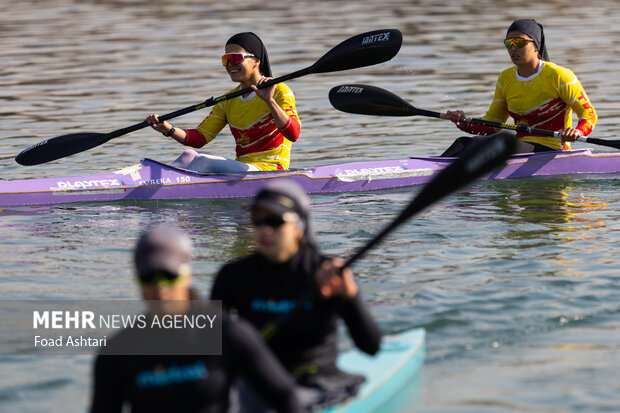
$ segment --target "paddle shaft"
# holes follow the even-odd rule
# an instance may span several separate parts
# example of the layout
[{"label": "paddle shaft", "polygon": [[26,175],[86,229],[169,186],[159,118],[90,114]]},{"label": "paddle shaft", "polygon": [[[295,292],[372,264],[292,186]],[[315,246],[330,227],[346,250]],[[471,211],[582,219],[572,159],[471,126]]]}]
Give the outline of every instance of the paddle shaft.
[{"label": "paddle shaft", "polygon": [[[533,128],[523,125],[518,125],[496,122],[479,118],[469,118],[464,116],[459,120],[464,123],[469,123],[516,131],[533,135],[561,138],[561,133],[552,131]],[[448,119],[447,114],[438,112],[414,108],[413,113],[411,114],[444,119]],[[580,140],[586,141],[583,139],[577,139]]]},{"label": "paddle shaft", "polygon": [[[562,139],[561,133],[557,131],[552,131],[534,128],[523,125],[518,125],[496,122],[479,118],[472,118],[462,117],[461,122],[476,124],[515,131],[535,136],[544,136]],[[585,136],[578,136],[575,140],[577,141],[609,147],[617,149],[620,149],[620,140],[607,140],[587,137]],[[431,116],[435,117],[434,114],[438,114],[437,118],[448,119],[446,113],[441,113],[417,109],[416,110],[427,116]]]},{"label": "paddle shaft", "polygon": [[[216,98],[212,97],[199,104],[194,105],[163,115],[159,116],[159,121],[162,122],[211,106],[223,101],[247,94],[254,90],[250,87],[242,89],[220,96]],[[306,75],[312,73],[313,66],[311,66],[292,73],[275,78],[265,82],[258,86],[259,90],[267,87]],[[102,143],[114,138],[142,129],[152,125],[145,121],[107,133]]]},{"label": "paddle shaft", "polygon": [[[415,214],[413,213],[410,215],[404,216],[402,214],[388,225],[385,228],[366,244],[358,250],[345,262],[344,267],[350,267],[357,261],[365,255],[369,250],[373,248],[381,242],[385,237],[409,218]],[[416,207],[416,212],[418,209]]]}]

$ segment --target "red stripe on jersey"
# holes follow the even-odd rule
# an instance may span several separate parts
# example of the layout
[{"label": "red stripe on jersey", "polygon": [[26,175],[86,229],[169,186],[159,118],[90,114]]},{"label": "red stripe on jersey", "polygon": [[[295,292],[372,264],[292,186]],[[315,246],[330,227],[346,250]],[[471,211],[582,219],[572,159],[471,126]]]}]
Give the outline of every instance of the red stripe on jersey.
[{"label": "red stripe on jersey", "polygon": [[271,113],[264,117],[249,128],[245,129],[240,129],[229,126],[236,142],[236,156],[240,157],[247,154],[265,151],[279,147],[283,142],[284,137],[275,126],[275,122]]},{"label": "red stripe on jersey", "polygon": [[186,136],[185,142],[182,144],[196,148],[200,148],[204,146],[207,142],[204,136],[201,132],[196,129],[184,129]]},{"label": "red stripe on jersey", "polygon": [[577,129],[581,130],[583,134],[583,136],[587,136],[591,133],[593,129],[591,121],[587,119],[581,119],[578,124],[576,128]]},{"label": "red stripe on jersey", "polygon": [[[524,124],[530,127],[554,131],[564,128],[564,118],[568,107],[564,101],[558,97],[547,102],[526,114],[519,114],[509,111],[510,116],[514,118],[516,124]],[[526,133],[518,132],[516,137],[526,136]]]},{"label": "red stripe on jersey", "polygon": [[292,142],[294,142],[298,139],[300,132],[301,124],[296,116],[289,116],[289,119],[284,127],[280,131],[286,138]]}]

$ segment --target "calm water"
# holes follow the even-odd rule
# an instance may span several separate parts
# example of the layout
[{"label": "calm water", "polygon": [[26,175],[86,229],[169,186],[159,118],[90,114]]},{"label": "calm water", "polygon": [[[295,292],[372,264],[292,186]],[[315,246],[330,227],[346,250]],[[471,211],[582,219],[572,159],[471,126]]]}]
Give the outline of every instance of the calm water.
[{"label": "calm water", "polygon": [[[316,1],[289,3],[242,1],[0,1],[0,120],[0,179],[20,179],[110,170],[129,165],[146,156],[167,162],[183,148],[149,129],[121,137],[86,153],[37,167],[21,167],[12,158],[24,148],[44,139],[71,132],[106,132],[139,122],[150,112],[167,113],[224,93],[234,86],[218,62],[223,43],[234,33],[251,29],[265,40],[276,76],[311,65],[334,45],[357,33],[387,27],[401,29],[405,39],[398,57],[383,65],[330,74],[312,75],[288,82],[295,92],[303,125],[302,138],[294,145],[293,165],[438,154],[460,133],[448,123],[428,118],[374,118],[342,114],[331,108],[326,93],[336,84],[356,82],[388,88],[420,108],[438,110],[460,108],[473,115],[482,115],[490,102],[497,74],[510,63],[500,41],[508,24],[516,17],[533,17],[544,23],[551,59],[577,72],[600,116],[594,137],[619,139],[620,95],[620,3],[614,0],[591,0],[586,5],[556,0],[534,4],[521,1]],[[620,289],[618,285],[620,185],[614,176],[592,179],[572,178],[475,184],[417,216],[354,267],[370,307],[387,333],[421,325],[428,330],[427,359],[420,380],[410,388],[411,400],[403,412],[620,412],[620,376],[615,365],[620,356]],[[248,200],[89,204],[0,210],[0,296],[4,299],[72,299],[138,298],[131,276],[131,250],[139,231],[152,222],[176,222],[190,233],[197,246],[197,287],[207,295],[214,274],[223,263],[252,249],[247,214]],[[83,412],[88,407],[91,357],[1,357],[0,362],[0,411],[39,412]],[[407,204],[417,189],[405,191],[313,196],[315,225],[323,247],[344,256],[351,254]],[[210,145],[210,153],[228,156],[235,150],[227,132]],[[204,110],[174,121],[179,126],[192,127],[208,114]]]}]

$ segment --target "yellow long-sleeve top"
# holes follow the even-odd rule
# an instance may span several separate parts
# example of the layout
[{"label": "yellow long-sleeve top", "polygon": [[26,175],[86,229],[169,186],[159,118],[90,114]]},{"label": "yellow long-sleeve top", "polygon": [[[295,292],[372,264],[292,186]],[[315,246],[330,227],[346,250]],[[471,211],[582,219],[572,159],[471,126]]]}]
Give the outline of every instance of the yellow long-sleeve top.
[{"label": "yellow long-sleeve top", "polygon": [[[570,70],[550,62],[543,61],[537,73],[527,78],[523,78],[518,74],[516,65],[503,71],[500,75],[497,82],[494,96],[489,110],[482,118],[493,121],[503,123],[511,116],[517,125],[521,124],[534,128],[555,131],[572,126],[572,111],[579,117],[577,128],[586,136],[591,132],[597,121],[597,115],[576,75]],[[536,143],[560,150],[570,148],[568,142],[563,148],[560,140],[552,137],[529,136],[523,133],[517,133],[517,138],[522,141]],[[468,133],[486,134],[493,133],[496,129],[471,125],[465,129]]]},{"label": "yellow long-sleeve top", "polygon": [[[201,147],[214,139],[224,127],[228,124],[236,144],[236,160],[242,162],[256,166],[260,170],[267,170],[288,169],[290,162],[291,143],[297,140],[299,135],[301,126],[295,105],[295,97],[290,88],[284,83],[280,83],[275,86],[274,97],[277,103],[285,112],[289,116],[289,120],[283,128],[279,129],[266,103],[253,92],[247,97],[240,96],[229,100],[222,101],[215,105],[210,113],[196,129],[190,129],[184,130],[187,134],[185,145],[196,147]],[[228,93],[234,92],[240,89],[239,85]]]}]

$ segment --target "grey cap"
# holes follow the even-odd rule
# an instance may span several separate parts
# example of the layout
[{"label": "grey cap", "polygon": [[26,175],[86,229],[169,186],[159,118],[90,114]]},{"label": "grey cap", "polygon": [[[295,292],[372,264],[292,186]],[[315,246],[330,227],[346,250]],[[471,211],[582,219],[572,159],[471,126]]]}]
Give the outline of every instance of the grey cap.
[{"label": "grey cap", "polygon": [[186,234],[176,227],[168,224],[160,224],[150,228],[142,234],[137,243],[134,253],[135,266],[138,276],[152,272],[164,270],[172,274],[180,275],[184,268],[187,268],[192,256],[192,242]]},{"label": "grey cap", "polygon": [[310,207],[310,201],[304,190],[296,183],[290,180],[278,180],[267,183],[258,193],[254,199],[251,209],[263,209],[281,217],[285,212],[294,212],[298,214],[303,221],[306,221],[309,215]]}]

